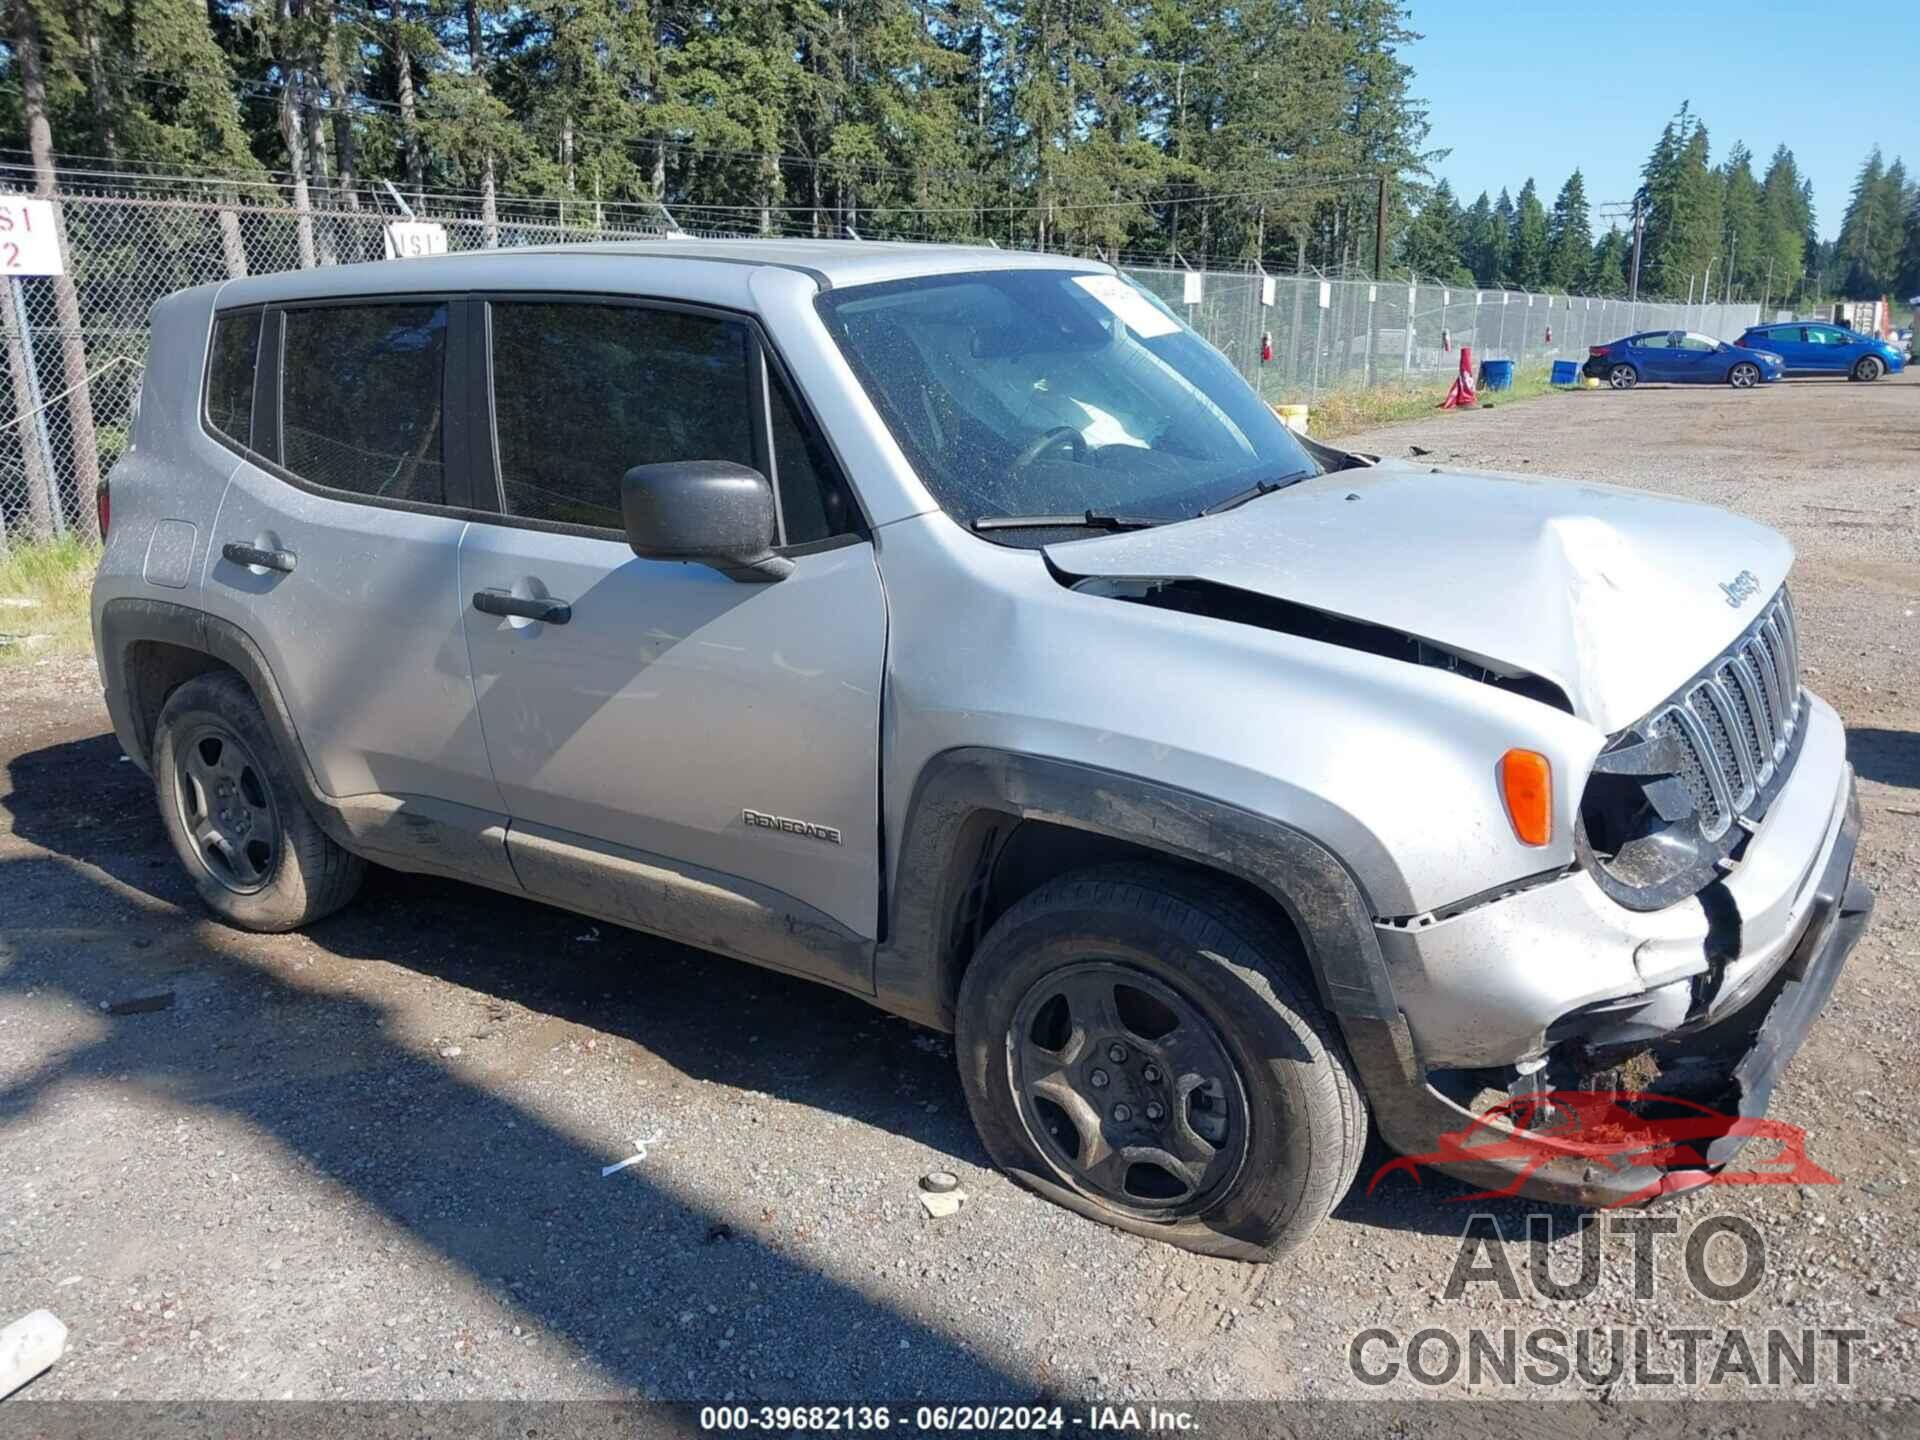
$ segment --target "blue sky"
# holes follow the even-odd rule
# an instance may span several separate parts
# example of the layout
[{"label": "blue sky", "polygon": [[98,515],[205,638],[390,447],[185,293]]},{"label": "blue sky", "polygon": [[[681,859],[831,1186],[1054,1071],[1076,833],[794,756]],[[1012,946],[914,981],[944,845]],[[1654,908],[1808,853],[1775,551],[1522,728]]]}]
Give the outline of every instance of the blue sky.
[{"label": "blue sky", "polygon": [[1661,127],[1686,99],[1706,122],[1716,166],[1736,139],[1754,151],[1758,175],[1777,144],[1786,143],[1814,185],[1817,224],[1824,239],[1836,235],[1858,167],[1874,142],[1920,171],[1920,0],[1748,0],[1740,5],[1717,0],[1612,0],[1583,4],[1544,0],[1494,6],[1465,0],[1412,0],[1412,28],[1426,36],[1407,50],[1418,95],[1430,104],[1431,146],[1453,151],[1436,169],[1466,205],[1483,189],[1496,197],[1503,184],[1516,193],[1531,174],[1547,206],[1577,164],[1593,206],[1629,199]]}]

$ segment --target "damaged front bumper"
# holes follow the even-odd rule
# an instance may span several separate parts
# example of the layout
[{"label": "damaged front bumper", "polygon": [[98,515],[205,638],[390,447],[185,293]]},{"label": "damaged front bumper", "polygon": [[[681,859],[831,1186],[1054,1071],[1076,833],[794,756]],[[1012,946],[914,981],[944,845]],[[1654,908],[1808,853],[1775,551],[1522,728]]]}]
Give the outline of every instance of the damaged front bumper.
[{"label": "damaged front bumper", "polygon": [[[1861,820],[1838,718],[1814,701],[1805,753],[1761,833],[1754,836],[1738,871],[1696,904],[1649,916],[1631,915],[1585,894],[1575,875],[1420,931],[1380,930],[1402,1016],[1391,1021],[1342,1021],[1382,1134],[1403,1155],[1491,1191],[1594,1207],[1642,1201],[1704,1184],[1749,1139],[1778,1079],[1826,1001],[1872,910],[1872,893],[1851,878]],[[1556,1140],[1548,1126],[1514,1130],[1499,1103],[1523,1096],[1529,1084],[1544,1092],[1578,1089],[1646,1093],[1725,1117],[1725,1125],[1698,1128],[1697,1141],[1658,1158],[1597,1155],[1591,1145]]]}]

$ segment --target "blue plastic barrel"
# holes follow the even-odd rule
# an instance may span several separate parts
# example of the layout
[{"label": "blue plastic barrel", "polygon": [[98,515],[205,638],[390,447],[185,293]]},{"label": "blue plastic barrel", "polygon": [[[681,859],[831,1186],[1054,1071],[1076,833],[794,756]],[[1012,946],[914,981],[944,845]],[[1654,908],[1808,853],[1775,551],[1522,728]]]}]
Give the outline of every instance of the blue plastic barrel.
[{"label": "blue plastic barrel", "polygon": [[1553,362],[1550,383],[1555,386],[1573,386],[1579,383],[1579,363],[1572,360],[1557,360]]},{"label": "blue plastic barrel", "polygon": [[1506,390],[1511,387],[1513,378],[1513,361],[1509,359],[1489,359],[1483,362],[1482,373],[1485,388],[1492,391]]}]

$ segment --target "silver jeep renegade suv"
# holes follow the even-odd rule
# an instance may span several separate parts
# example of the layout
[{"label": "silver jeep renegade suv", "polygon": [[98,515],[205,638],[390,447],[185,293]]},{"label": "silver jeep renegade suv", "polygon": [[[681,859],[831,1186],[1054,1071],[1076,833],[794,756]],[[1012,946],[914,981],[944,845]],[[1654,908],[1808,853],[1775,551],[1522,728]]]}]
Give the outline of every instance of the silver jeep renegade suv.
[{"label": "silver jeep renegade suv", "polygon": [[[908,245],[670,241],[491,253],[257,277],[182,292],[158,306],[133,446],[111,474],[109,540],[92,602],[105,694],[124,750],[154,776],[162,821],[210,908],[238,927],[284,931],[348,902],[367,862],[480,883],[833,985],[956,1036],[962,1082],[986,1147],[1020,1182],[1092,1218],[1212,1254],[1264,1260],[1306,1237],[1353,1183],[1368,1132],[1482,1186],[1589,1205],[1687,1190],[1724,1164],[1828,994],[1871,904],[1850,876],[1859,824],[1840,720],[1802,685],[1784,539],[1724,511],[1608,488],[1386,463],[1298,439],[1172,311],[1104,266],[1066,258]],[[1601,1164],[1554,1130],[1554,1094],[1623,1083],[1665,1104],[1713,1107],[1728,1130],[1688,1151]]]}]

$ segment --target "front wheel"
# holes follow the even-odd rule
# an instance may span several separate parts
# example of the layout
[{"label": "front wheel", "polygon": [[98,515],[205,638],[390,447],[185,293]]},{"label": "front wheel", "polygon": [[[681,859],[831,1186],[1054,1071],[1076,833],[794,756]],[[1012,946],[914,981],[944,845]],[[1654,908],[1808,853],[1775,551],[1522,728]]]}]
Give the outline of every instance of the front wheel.
[{"label": "front wheel", "polygon": [[1609,385],[1616,390],[1630,390],[1637,385],[1639,377],[1636,369],[1631,365],[1622,363],[1614,365],[1609,373]]},{"label": "front wheel", "polygon": [[1237,889],[1213,879],[1149,866],[1114,866],[1063,876],[1023,899],[994,925],[966,973],[959,996],[957,1050],[970,1109],[989,1154],[1017,1181],[1089,1218],[1204,1254],[1257,1262],[1274,1259],[1305,1240],[1351,1185],[1365,1141],[1367,1112],[1333,1023],[1316,1001],[1297,939]]},{"label": "front wheel", "polygon": [[1854,379],[1863,382],[1872,382],[1878,380],[1884,372],[1885,368],[1882,361],[1876,357],[1867,356],[1860,359],[1855,366],[1852,373]]},{"label": "front wheel", "polygon": [[1761,373],[1758,367],[1750,362],[1742,362],[1733,366],[1729,373],[1728,382],[1732,388],[1756,388],[1761,382]]}]

